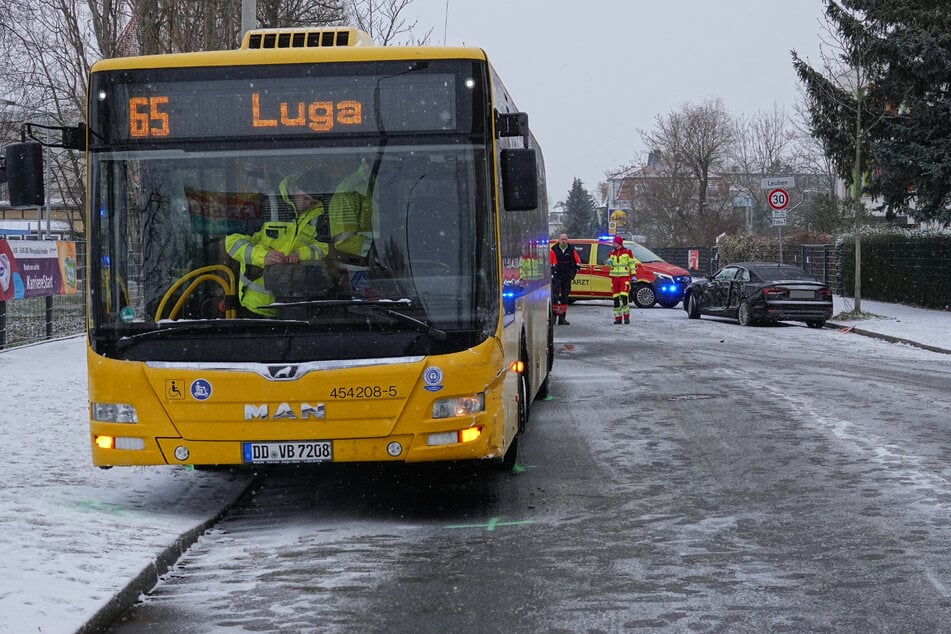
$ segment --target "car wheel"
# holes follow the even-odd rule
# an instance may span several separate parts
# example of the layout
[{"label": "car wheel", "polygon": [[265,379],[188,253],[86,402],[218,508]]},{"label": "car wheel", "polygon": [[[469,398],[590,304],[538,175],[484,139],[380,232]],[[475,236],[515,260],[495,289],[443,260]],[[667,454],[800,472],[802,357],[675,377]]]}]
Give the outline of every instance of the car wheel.
[{"label": "car wheel", "polygon": [[699,319],[701,315],[699,301],[694,293],[692,293],[687,296],[687,314],[690,319]]},{"label": "car wheel", "polygon": [[644,283],[638,283],[631,293],[631,299],[638,308],[648,308],[653,307],[656,302],[656,293],[651,285]]},{"label": "car wheel", "polygon": [[737,310],[737,320],[740,326],[750,326],[754,325],[754,321],[751,309],[748,301],[743,300],[740,304]]},{"label": "car wheel", "polygon": [[826,322],[822,320],[813,320],[805,322],[809,328],[818,329],[823,328]]}]

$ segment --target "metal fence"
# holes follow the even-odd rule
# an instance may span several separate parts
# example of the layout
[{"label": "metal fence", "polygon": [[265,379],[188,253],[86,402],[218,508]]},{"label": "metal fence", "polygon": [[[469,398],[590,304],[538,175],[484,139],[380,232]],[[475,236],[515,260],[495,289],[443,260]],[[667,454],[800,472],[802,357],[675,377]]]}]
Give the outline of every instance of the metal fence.
[{"label": "metal fence", "polygon": [[0,302],[0,348],[10,348],[82,333],[85,328],[85,292],[72,295],[34,298]]},{"label": "metal fence", "polygon": [[[888,241],[863,241],[862,254],[862,294],[865,299],[919,306],[951,311],[951,242],[944,240],[920,240],[912,242]],[[850,242],[839,246],[828,244],[809,244],[786,246],[781,253],[779,245],[760,245],[755,256],[756,260],[779,261],[799,266],[812,276],[828,285],[838,295],[849,297],[854,293],[854,250]],[[716,247],[670,247],[651,249],[668,262],[688,269],[695,276],[710,276],[723,266],[730,263],[723,258]],[[693,261],[698,263],[698,269],[688,265]],[[691,258],[691,251],[700,257]]]}]

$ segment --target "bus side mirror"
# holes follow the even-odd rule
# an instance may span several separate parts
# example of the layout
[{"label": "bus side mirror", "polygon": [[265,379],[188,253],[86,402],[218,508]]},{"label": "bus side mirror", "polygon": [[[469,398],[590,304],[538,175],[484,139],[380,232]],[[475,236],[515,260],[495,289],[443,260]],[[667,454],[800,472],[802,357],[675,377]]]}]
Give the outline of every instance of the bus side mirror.
[{"label": "bus side mirror", "polygon": [[503,201],[505,209],[509,211],[523,211],[538,208],[538,179],[535,150],[530,148],[508,148],[501,150],[501,162]]},{"label": "bus side mirror", "polygon": [[44,202],[43,146],[39,142],[27,141],[7,146],[5,154],[5,163],[11,209],[19,209],[42,207]]}]

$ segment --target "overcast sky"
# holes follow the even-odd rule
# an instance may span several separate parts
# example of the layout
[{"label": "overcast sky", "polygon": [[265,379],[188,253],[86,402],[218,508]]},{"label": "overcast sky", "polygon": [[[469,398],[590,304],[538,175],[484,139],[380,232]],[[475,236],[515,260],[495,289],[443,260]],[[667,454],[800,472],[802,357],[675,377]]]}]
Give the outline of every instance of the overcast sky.
[{"label": "overcast sky", "polygon": [[789,56],[792,48],[815,66],[819,61],[819,36],[822,31],[822,0],[591,0],[576,2],[541,0],[414,0],[409,12],[418,17],[417,32],[432,28],[431,44],[476,46],[485,49],[520,109],[526,113],[545,156],[550,204],[565,200],[574,178],[581,178],[586,189],[594,195],[606,175],[634,161],[642,165],[647,155],[637,130],[652,130],[657,116],[718,96],[733,116],[772,110],[774,103],[792,113],[797,97],[797,82]]}]

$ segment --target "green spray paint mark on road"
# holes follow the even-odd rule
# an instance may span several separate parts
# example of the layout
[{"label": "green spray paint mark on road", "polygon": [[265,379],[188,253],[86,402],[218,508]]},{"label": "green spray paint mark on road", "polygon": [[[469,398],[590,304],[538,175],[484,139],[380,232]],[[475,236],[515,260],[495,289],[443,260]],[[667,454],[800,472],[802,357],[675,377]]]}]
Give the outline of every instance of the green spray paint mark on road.
[{"label": "green spray paint mark on road", "polygon": [[109,503],[91,499],[87,499],[73,503],[73,505],[83,509],[95,511],[103,511],[114,514],[121,515],[127,514],[131,509],[128,508],[119,504]]},{"label": "green spray paint mark on road", "polygon": [[488,532],[494,531],[496,527],[503,526],[511,526],[532,524],[536,520],[512,521],[504,522],[499,520],[497,517],[493,517],[486,523],[468,524],[448,525],[445,527],[450,529],[473,528],[484,528]]}]

